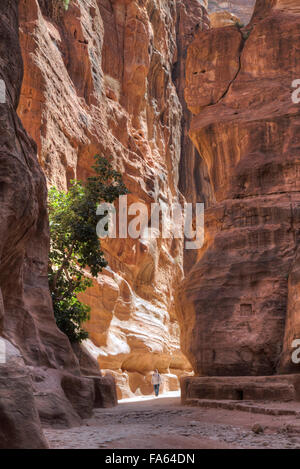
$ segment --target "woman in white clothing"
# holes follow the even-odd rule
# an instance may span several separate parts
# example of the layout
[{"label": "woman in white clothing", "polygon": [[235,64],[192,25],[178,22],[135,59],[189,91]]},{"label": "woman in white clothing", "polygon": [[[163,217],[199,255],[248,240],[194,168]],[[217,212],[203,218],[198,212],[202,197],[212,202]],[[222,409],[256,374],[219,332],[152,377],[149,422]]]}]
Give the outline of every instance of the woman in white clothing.
[{"label": "woman in white clothing", "polygon": [[161,377],[157,369],[156,369],[153,374],[152,377],[152,383],[154,387],[155,396],[157,397],[159,394],[159,388],[162,381]]}]

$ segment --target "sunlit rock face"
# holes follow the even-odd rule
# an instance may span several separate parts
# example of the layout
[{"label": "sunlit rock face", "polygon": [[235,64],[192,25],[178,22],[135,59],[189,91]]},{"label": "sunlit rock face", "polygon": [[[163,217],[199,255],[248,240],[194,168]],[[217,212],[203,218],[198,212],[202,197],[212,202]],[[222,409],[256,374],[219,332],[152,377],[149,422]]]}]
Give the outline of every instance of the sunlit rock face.
[{"label": "sunlit rock face", "polygon": [[245,25],[249,23],[254,10],[255,0],[208,0],[208,9],[209,13],[218,12],[228,12],[232,13],[238,17]]},{"label": "sunlit rock face", "polygon": [[189,108],[194,115],[191,125],[190,136],[207,166],[211,185],[216,202],[207,207],[205,225],[205,244],[197,254],[197,260],[178,291],[178,311],[182,328],[182,344],[197,373],[201,375],[267,375],[291,369],[292,339],[299,338],[298,258],[300,201],[298,169],[299,163],[299,104],[294,104],[291,97],[293,80],[300,75],[300,54],[297,40],[300,28],[300,10],[298,0],[257,1],[254,18],[249,28],[240,30],[235,26],[200,32],[188,50],[185,97]]},{"label": "sunlit rock face", "polygon": [[[194,150],[187,136],[187,108],[183,110],[184,70],[187,47],[197,31],[207,28],[209,23],[205,8],[207,1],[139,0],[84,0],[71,2],[69,9],[57,18],[52,18],[46,1],[27,0],[21,8],[20,36],[25,67],[25,73],[18,112],[27,130],[37,143],[39,160],[49,184],[66,189],[71,178],[85,179],[90,173],[94,154],[99,153],[111,157],[114,164],[123,174],[129,191],[128,202],[145,202],[150,209],[150,203],[161,201],[164,205],[184,201],[178,189],[180,172],[184,161],[182,135],[183,131],[190,152]],[[191,370],[190,364],[181,352],[179,344],[179,326],[175,316],[174,292],[183,275],[183,248],[181,240],[158,239],[150,242],[128,239],[121,239],[102,242],[109,265],[81,299],[92,307],[91,318],[86,327],[90,334],[90,340],[87,345],[97,359],[101,368],[113,371],[119,382],[119,397],[151,392],[150,373],[156,366],[164,375],[165,390],[178,388],[178,376]],[[185,175],[181,185],[188,186],[189,178]]]},{"label": "sunlit rock face", "polygon": [[214,12],[210,14],[209,19],[210,17],[210,24],[211,28],[218,28],[222,27],[231,26],[242,24],[240,19],[235,15],[226,11],[222,12],[223,11],[217,11],[219,12]]},{"label": "sunlit rock face", "polygon": [[[23,67],[18,35],[18,0],[8,0],[0,3],[0,69],[1,87],[5,89],[0,106],[0,314],[0,449],[29,449],[46,448],[47,444],[42,432],[41,421],[46,416],[53,425],[59,418],[62,425],[80,424],[81,418],[90,416],[95,402],[95,381],[82,376],[79,363],[65,335],[57,328],[53,313],[47,278],[49,239],[46,181],[38,163],[35,143],[27,134],[16,113],[21,89]],[[93,368],[96,381],[101,379],[98,368]],[[67,389],[71,381],[73,396]]]}]

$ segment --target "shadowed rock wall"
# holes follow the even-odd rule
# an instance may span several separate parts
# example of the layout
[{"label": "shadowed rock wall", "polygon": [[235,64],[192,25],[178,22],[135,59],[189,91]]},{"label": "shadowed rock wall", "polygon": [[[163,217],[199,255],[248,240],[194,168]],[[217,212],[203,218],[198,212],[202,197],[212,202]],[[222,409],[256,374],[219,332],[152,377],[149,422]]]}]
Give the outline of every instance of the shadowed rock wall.
[{"label": "shadowed rock wall", "polygon": [[185,97],[188,107],[194,115],[190,130],[190,137],[207,166],[215,203],[207,208],[205,216],[205,244],[197,254],[197,260],[178,291],[178,311],[181,326],[183,348],[198,374],[211,376],[240,375],[270,375],[291,368],[291,341],[298,333],[298,299],[297,288],[300,200],[298,169],[299,165],[299,105],[293,104],[291,97],[293,80],[300,76],[298,39],[300,30],[300,10],[298,2],[290,0],[257,1],[254,19],[248,28],[240,30],[236,27],[221,28],[199,33],[188,49]]},{"label": "shadowed rock wall", "polygon": [[[18,0],[11,0],[0,3],[0,53],[1,57],[0,76],[6,87],[6,102],[0,105],[0,308],[0,343],[1,349],[0,372],[0,448],[43,448],[47,446],[42,433],[40,419],[46,415],[51,423],[68,424],[79,424],[82,417],[90,416],[95,400],[95,390],[101,378],[98,369],[94,366],[94,379],[82,377],[79,364],[66,336],[59,331],[54,320],[47,278],[49,239],[48,220],[46,206],[47,191],[45,178],[39,166],[36,155],[36,146],[24,129],[16,113],[22,84],[23,67],[18,35]],[[77,397],[73,400],[68,394],[68,383],[73,380],[72,388]]]}]

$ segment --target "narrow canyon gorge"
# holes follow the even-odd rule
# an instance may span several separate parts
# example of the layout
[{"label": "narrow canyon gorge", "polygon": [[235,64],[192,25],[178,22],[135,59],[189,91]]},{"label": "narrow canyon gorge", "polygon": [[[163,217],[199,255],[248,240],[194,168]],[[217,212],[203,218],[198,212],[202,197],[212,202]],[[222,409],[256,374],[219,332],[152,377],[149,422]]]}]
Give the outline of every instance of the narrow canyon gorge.
[{"label": "narrow canyon gorge", "polygon": [[[202,399],[300,401],[300,365],[292,362],[293,341],[300,338],[300,290],[299,270],[300,190],[298,181],[300,106],[292,99],[293,81],[300,78],[300,6],[298,0],[208,0],[56,0],[8,0],[0,3],[0,78],[5,84],[6,98],[0,101],[0,257],[0,339],[5,359],[0,361],[0,448],[48,448],[52,430],[79,427],[101,409],[117,406],[118,399],[143,397],[152,394],[151,375],[156,367],[162,376],[164,393],[182,390],[182,403],[200,405]],[[168,238],[143,239],[117,238],[100,241],[108,264],[85,292],[79,294],[79,300],[91,307],[90,320],[83,325],[90,337],[80,345],[71,343],[56,325],[47,277],[50,243],[46,190],[52,187],[67,191],[73,179],[85,181],[93,174],[94,155],[105,155],[122,175],[129,192],[128,204],[143,202],[149,209],[154,202],[166,208],[174,204],[203,203],[205,208],[204,243],[200,249],[186,250],[184,239]],[[106,410],[108,419],[117,414],[115,409]]]}]

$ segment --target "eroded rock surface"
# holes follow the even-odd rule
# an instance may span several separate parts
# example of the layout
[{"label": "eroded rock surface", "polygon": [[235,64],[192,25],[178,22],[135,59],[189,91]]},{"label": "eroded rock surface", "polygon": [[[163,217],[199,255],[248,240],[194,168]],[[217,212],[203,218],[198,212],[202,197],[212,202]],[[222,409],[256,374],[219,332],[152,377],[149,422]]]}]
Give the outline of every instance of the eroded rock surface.
[{"label": "eroded rock surface", "polygon": [[240,19],[235,15],[226,11],[222,12],[223,11],[211,13],[209,16],[210,20],[210,24],[211,28],[218,28],[228,26],[240,25],[242,24]]},{"label": "eroded rock surface", "polygon": [[[45,178],[37,161],[35,144],[25,131],[16,113],[22,82],[23,68],[18,36],[18,1],[10,0],[0,4],[0,53],[1,57],[0,78],[4,81],[6,89],[6,101],[0,104],[0,302],[0,340],[1,352],[0,375],[0,429],[1,437],[0,446],[6,448],[42,448],[47,446],[42,434],[38,410],[47,408],[48,415],[53,416],[51,412],[52,398],[51,392],[60,398],[60,402],[67,421],[72,413],[78,424],[82,417],[90,415],[95,399],[94,380],[81,377],[80,366],[67,338],[56,328],[48,286],[47,273],[49,243],[48,222],[46,203],[47,190]],[[88,381],[92,393],[78,393],[78,401],[69,399],[62,386],[62,382],[67,376],[78,379],[73,388],[74,393]],[[37,395],[39,385],[49,379],[50,368],[57,375],[51,390],[45,386],[42,405]],[[29,6],[26,0],[23,5]],[[56,411],[52,405],[52,412]]]},{"label": "eroded rock surface", "polygon": [[299,243],[300,199],[298,171],[299,163],[299,106],[291,102],[292,81],[300,75],[300,60],[297,40],[300,24],[300,11],[298,1],[257,1],[254,19],[248,28],[240,30],[236,27],[222,28],[200,33],[189,48],[187,63],[187,83],[185,95],[189,109],[194,113],[190,135],[208,169],[210,181],[216,202],[207,209],[205,227],[206,231],[204,247],[197,253],[197,261],[180,288],[178,294],[179,314],[181,318],[183,347],[199,375],[269,375],[286,370],[291,361],[291,341],[298,332],[297,253]]},{"label": "eroded rock surface", "polygon": [[289,375],[266,376],[224,377],[182,377],[181,386],[182,391],[181,396],[182,402],[186,404],[192,403],[193,398],[195,403],[200,399],[241,401],[245,401],[246,406],[250,401],[273,402],[277,401],[284,402],[299,400],[300,396],[300,374],[291,374]]},{"label": "eroded rock surface", "polygon": [[22,448],[31,449],[43,449],[49,447],[43,435],[41,424],[34,397],[32,382],[29,371],[26,367],[19,351],[7,340],[0,338],[2,348],[5,348],[5,362],[1,360],[0,367],[0,449],[18,449]]},{"label": "eroded rock surface", "polygon": [[[27,130],[38,144],[39,160],[49,183],[66,189],[70,179],[75,177],[83,179],[90,175],[94,154],[111,155],[116,166],[123,174],[130,193],[127,203],[144,202],[150,208],[150,203],[160,201],[164,204],[184,201],[178,190],[179,168],[181,153],[183,85],[179,97],[175,85],[177,67],[179,63],[179,81],[184,75],[184,63],[180,60],[196,30],[204,28],[208,21],[203,2],[161,1],[155,0],[131,1],[85,0],[71,2],[69,9],[58,18],[53,16],[45,1],[28,0],[20,5],[20,33],[25,69],[24,79],[18,112]],[[151,392],[150,372],[157,367],[164,375],[165,390],[178,388],[178,376],[192,369],[179,348],[179,328],[174,311],[174,290],[182,278],[182,241],[162,239],[149,243],[131,239],[120,239],[102,242],[109,265],[81,299],[92,307],[91,320],[86,326],[91,339],[87,346],[99,362],[101,369],[112,370],[119,383],[119,397]],[[193,146],[189,140],[189,152]]]},{"label": "eroded rock surface", "polygon": [[248,24],[252,16],[255,4],[255,0],[230,0],[226,1],[222,0],[208,0],[208,8],[209,12],[227,12],[235,14],[245,25]]}]

